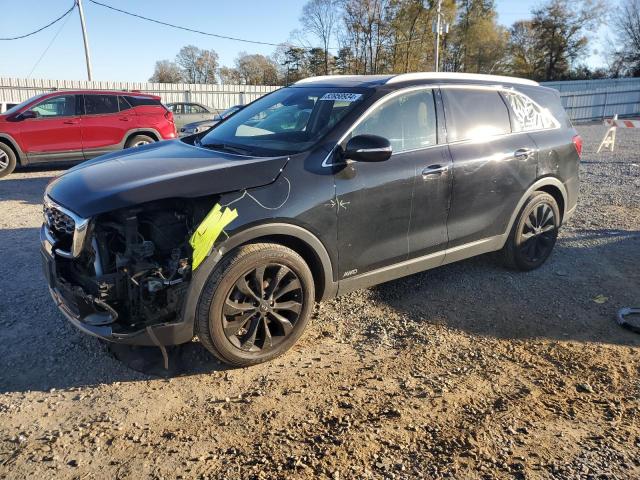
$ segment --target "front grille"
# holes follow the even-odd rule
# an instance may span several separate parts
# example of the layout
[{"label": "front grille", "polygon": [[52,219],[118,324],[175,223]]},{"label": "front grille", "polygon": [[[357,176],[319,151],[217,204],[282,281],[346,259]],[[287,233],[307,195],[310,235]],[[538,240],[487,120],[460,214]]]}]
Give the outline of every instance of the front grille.
[{"label": "front grille", "polygon": [[84,247],[86,237],[89,229],[90,219],[83,218],[78,216],[71,211],[53,202],[49,197],[45,195],[43,211],[46,231],[51,238],[49,242],[55,253],[65,258],[77,258],[81,253]]},{"label": "front grille", "polygon": [[46,222],[52,234],[61,239],[67,236],[73,236],[75,228],[75,222],[71,217],[60,210],[54,205],[45,203],[44,208],[44,213]]}]

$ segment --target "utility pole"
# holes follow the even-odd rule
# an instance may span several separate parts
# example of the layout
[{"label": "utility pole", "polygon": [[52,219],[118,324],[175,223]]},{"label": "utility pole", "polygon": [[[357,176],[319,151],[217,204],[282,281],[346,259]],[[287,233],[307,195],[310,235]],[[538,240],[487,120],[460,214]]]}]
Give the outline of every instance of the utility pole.
[{"label": "utility pole", "polygon": [[90,81],[92,81],[92,71],[90,55],[88,39],[86,28],[84,13],[82,4],[82,0],[75,0],[78,7],[81,24],[83,36],[85,53],[88,79]]},{"label": "utility pole", "polygon": [[435,54],[435,72],[439,72],[439,51],[441,27],[441,6],[442,0],[438,0],[437,12],[436,17],[436,31]]}]

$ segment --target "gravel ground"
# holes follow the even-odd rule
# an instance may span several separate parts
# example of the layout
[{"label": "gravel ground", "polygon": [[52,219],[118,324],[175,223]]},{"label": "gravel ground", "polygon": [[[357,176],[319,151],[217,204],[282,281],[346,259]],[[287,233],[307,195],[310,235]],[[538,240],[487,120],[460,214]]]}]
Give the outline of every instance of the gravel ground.
[{"label": "gravel ground", "polygon": [[605,131],[600,125],[579,128],[585,142],[580,204],[575,216],[563,230],[552,258],[539,270],[525,274],[504,270],[488,255],[357,292],[318,306],[312,326],[293,351],[271,363],[245,369],[228,369],[211,358],[196,341],[171,351],[172,372],[163,376],[140,372],[160,372],[157,350],[111,350],[102,343],[75,331],[54,308],[40,271],[37,232],[41,219],[41,196],[46,183],[58,171],[34,170],[22,171],[0,181],[0,478],[243,478],[640,478],[640,336],[619,328],[613,320],[617,308],[640,304],[640,132],[620,129],[616,153],[594,153]]}]

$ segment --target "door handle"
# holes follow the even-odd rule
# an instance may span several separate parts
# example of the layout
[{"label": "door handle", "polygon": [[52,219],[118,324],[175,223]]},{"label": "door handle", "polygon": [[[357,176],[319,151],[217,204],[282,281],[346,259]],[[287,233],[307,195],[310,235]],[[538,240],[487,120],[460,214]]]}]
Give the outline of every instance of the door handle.
[{"label": "door handle", "polygon": [[62,123],[67,124],[74,125],[79,123],[79,120],[77,119],[70,119],[66,120]]},{"label": "door handle", "polygon": [[443,166],[439,164],[435,164],[425,167],[422,171],[422,177],[426,177],[430,175],[439,175],[447,171],[448,170],[448,166]]},{"label": "door handle", "polygon": [[518,160],[524,160],[529,158],[534,152],[534,150],[529,148],[520,148],[514,152],[513,157]]},{"label": "door handle", "polygon": [[128,117],[119,117],[119,120],[122,121],[130,121],[130,118]]}]

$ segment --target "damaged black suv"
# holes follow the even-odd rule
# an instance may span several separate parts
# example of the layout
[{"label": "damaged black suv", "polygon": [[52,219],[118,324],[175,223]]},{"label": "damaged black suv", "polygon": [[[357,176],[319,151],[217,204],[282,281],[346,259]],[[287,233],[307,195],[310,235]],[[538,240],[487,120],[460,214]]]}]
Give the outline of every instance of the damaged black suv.
[{"label": "damaged black suv", "polygon": [[393,76],[332,76],[307,79],[264,96],[204,134],[105,155],[75,167],[53,181],[46,190],[41,241],[45,273],[54,300],[69,321],[84,332],[113,342],[163,346],[189,342],[195,335],[208,350],[228,364],[247,365],[268,360],[286,351],[301,335],[310,317],[314,302],[483,253],[500,250],[508,267],[528,271],[541,265],[552,252],[560,226],[576,209],[581,142],[560,104],[558,93],[528,80],[482,75],[417,73]]}]

